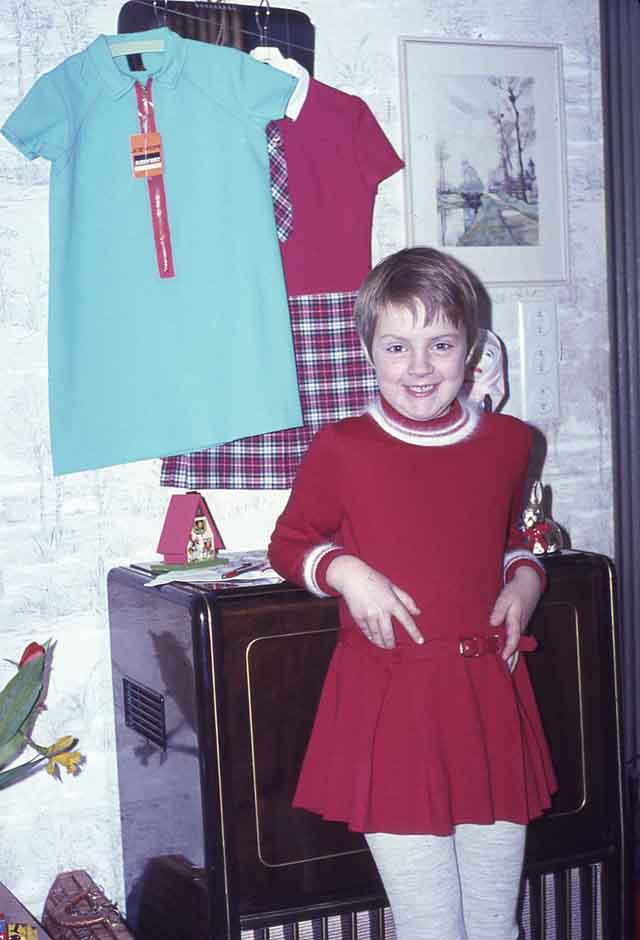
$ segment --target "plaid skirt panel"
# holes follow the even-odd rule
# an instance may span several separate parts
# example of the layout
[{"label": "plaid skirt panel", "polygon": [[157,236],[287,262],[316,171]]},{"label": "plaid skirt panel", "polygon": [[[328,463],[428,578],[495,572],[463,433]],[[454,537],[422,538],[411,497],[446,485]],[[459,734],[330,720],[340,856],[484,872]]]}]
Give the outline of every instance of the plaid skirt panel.
[{"label": "plaid skirt panel", "polygon": [[356,292],[334,292],[289,297],[291,324],[303,420],[302,426],[241,439],[189,454],[164,458],[162,463],[161,485],[191,489],[209,488],[228,489],[281,489],[290,487],[300,462],[315,432],[324,424],[362,413],[376,392],[375,374],[364,356],[353,321],[353,314]]}]

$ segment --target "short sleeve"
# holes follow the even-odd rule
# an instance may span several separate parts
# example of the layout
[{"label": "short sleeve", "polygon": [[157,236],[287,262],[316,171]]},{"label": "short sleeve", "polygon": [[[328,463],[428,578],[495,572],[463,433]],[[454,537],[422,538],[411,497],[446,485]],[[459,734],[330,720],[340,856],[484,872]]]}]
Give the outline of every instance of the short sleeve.
[{"label": "short sleeve", "polygon": [[363,177],[369,185],[375,187],[382,181],[404,167],[404,162],[397,154],[371,111],[364,101],[358,99],[358,110],[356,118],[355,135],[356,156],[357,162]]},{"label": "short sleeve", "polygon": [[68,122],[67,111],[63,97],[58,87],[53,73],[48,73],[39,78],[2,127],[1,131],[8,141],[29,159],[41,156],[53,161],[65,153],[68,139]]},{"label": "short sleeve", "polygon": [[297,82],[296,78],[270,65],[258,61],[245,53],[240,56],[240,68],[238,94],[250,116],[264,126],[272,120],[283,118],[287,104]]}]

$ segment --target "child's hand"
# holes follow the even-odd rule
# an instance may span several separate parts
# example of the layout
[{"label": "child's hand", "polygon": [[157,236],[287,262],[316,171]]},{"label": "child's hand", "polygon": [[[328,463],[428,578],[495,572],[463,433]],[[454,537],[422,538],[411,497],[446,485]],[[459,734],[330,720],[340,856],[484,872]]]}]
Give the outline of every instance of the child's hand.
[{"label": "child's hand", "polygon": [[519,641],[536,607],[542,592],[541,581],[535,570],[529,565],[523,565],[517,568],[513,578],[503,588],[499,594],[490,617],[491,626],[505,625],[506,637],[502,658],[509,661],[509,667],[512,672],[517,663],[517,649]]},{"label": "child's hand", "polygon": [[327,583],[342,595],[353,618],[369,641],[378,646],[389,649],[396,647],[391,617],[397,620],[416,643],[424,643],[423,638],[412,617],[421,612],[412,597],[380,573],[353,555],[343,555],[334,559],[329,565],[326,572]]}]

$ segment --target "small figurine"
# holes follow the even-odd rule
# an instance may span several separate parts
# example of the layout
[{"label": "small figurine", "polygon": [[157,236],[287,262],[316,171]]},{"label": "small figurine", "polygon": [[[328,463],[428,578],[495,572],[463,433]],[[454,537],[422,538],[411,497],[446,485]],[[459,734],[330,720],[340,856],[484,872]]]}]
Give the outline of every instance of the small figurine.
[{"label": "small figurine", "polygon": [[469,400],[473,401],[490,411],[497,411],[503,403],[506,396],[505,371],[505,364],[503,350],[500,339],[492,331],[480,328],[478,332],[478,342],[481,346],[481,352],[474,364],[467,369],[463,389]]},{"label": "small figurine", "polygon": [[529,550],[537,555],[554,553],[560,550],[563,544],[562,534],[558,525],[551,519],[545,519],[542,503],[543,499],[543,489],[541,481],[537,480],[533,483],[529,500],[523,512],[522,519],[523,523],[522,527],[527,541]]},{"label": "small figurine", "polygon": [[215,557],[218,550],[225,547],[224,543],[203,496],[195,491],[184,494],[176,494],[171,497],[157,551],[163,555],[166,564],[182,565],[212,561]]}]

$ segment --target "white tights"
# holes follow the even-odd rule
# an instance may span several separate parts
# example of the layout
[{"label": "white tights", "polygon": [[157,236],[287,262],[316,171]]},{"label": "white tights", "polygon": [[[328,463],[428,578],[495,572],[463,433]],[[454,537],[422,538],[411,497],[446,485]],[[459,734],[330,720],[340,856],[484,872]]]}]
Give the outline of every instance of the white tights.
[{"label": "white tights", "polygon": [[500,821],[490,825],[458,825],[451,836],[407,835],[372,833],[365,836],[383,882],[392,911],[397,940],[518,940],[516,914],[523,860],[526,826]]}]

